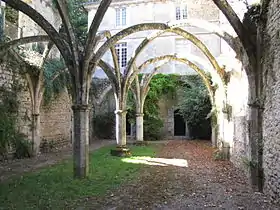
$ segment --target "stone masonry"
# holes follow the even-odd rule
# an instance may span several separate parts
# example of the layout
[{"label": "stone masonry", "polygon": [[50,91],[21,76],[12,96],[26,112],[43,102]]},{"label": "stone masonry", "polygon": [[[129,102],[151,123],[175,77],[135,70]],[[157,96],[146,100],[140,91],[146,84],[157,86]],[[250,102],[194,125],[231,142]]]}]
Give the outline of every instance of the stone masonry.
[{"label": "stone masonry", "polygon": [[280,92],[279,94],[280,86],[280,29],[280,2],[277,0],[271,0],[268,9],[268,15],[266,31],[265,44],[265,59],[263,67],[264,68],[265,88],[264,86],[265,96],[265,107],[263,117],[263,157],[264,179],[264,190],[266,193],[271,195],[274,199],[280,203],[280,114],[279,110],[280,104]]}]

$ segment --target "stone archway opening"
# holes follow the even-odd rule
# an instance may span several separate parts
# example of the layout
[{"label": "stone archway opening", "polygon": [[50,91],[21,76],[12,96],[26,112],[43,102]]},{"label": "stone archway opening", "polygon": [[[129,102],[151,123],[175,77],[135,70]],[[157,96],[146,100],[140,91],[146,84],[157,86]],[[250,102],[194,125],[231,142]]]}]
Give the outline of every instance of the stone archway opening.
[{"label": "stone archway opening", "polygon": [[173,114],[174,122],[174,136],[177,137],[186,137],[187,135],[187,129],[186,125],[187,127],[185,120],[181,114],[180,115],[179,109],[175,109],[177,110],[174,110],[174,116]]}]

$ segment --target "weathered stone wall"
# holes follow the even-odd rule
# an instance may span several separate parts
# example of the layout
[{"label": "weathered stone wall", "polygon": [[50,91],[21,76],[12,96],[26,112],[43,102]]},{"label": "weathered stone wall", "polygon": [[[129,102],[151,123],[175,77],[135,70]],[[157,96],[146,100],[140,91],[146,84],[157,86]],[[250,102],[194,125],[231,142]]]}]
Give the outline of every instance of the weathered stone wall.
[{"label": "weathered stone wall", "polygon": [[17,93],[17,99],[19,103],[18,116],[17,122],[19,131],[23,133],[29,138],[31,137],[30,126],[31,126],[30,109],[31,105],[30,104],[30,98],[28,90],[24,80],[22,78],[18,73],[18,69],[11,69],[8,64],[4,63],[3,62],[0,66],[0,86],[3,87],[8,90],[11,90],[12,86],[14,85],[22,87],[20,92]]},{"label": "weathered stone wall", "polygon": [[[69,96],[67,92],[62,92],[56,99],[52,101],[50,105],[46,107],[42,106],[41,109],[41,138],[48,140],[54,140],[58,145],[69,143],[71,139],[72,122],[71,119],[72,114],[71,107],[71,101]],[[10,89],[12,85],[16,83],[22,87],[20,92],[17,93],[17,97],[19,102],[18,117],[18,128],[20,132],[24,134],[31,140],[31,101],[30,94],[25,81],[23,77],[18,74],[16,69],[9,69],[12,68],[5,64],[1,64],[0,69],[0,86],[5,88]]]},{"label": "weathered stone wall", "polygon": [[265,107],[263,115],[263,158],[264,180],[264,191],[273,197],[277,201],[280,203],[280,134],[279,130],[280,126],[280,114],[279,110],[280,104],[280,92],[279,94],[280,86],[280,35],[279,31],[280,29],[280,2],[277,0],[271,0],[268,9],[268,15],[266,31],[265,44],[265,49],[263,66],[265,82],[265,90],[264,88],[265,96]]},{"label": "weathered stone wall", "polygon": [[71,100],[66,90],[65,91],[61,93],[57,96],[55,100],[53,100],[49,106],[42,106],[41,109],[41,132],[42,138],[46,139],[47,140],[54,140],[58,145],[62,145],[71,143],[72,121],[72,117]]}]

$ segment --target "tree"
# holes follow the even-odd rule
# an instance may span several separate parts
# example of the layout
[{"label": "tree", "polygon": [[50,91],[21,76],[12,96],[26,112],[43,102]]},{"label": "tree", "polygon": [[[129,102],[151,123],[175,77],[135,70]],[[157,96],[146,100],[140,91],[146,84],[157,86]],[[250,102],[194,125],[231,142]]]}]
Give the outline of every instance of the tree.
[{"label": "tree", "polygon": [[192,75],[185,78],[185,84],[180,90],[178,94],[178,101],[179,101],[178,105],[179,113],[183,116],[187,123],[190,132],[190,136],[195,139],[208,139],[210,135],[211,131],[209,119],[209,114],[211,111],[211,105],[210,100],[209,93],[202,79],[196,75]]}]

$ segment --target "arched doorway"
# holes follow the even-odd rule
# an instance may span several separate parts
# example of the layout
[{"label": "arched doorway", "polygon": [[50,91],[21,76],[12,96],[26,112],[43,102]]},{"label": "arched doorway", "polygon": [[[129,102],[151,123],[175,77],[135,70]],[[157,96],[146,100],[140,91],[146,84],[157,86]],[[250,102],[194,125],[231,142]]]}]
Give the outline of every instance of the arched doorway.
[{"label": "arched doorway", "polygon": [[130,121],[129,123],[129,118],[130,117],[126,116],[126,135],[129,136],[132,134],[131,129],[132,129],[131,126],[132,128]]},{"label": "arched doorway", "polygon": [[183,116],[180,115],[179,110],[180,109],[178,109],[174,111],[174,136],[186,136],[186,124],[184,119]]}]

